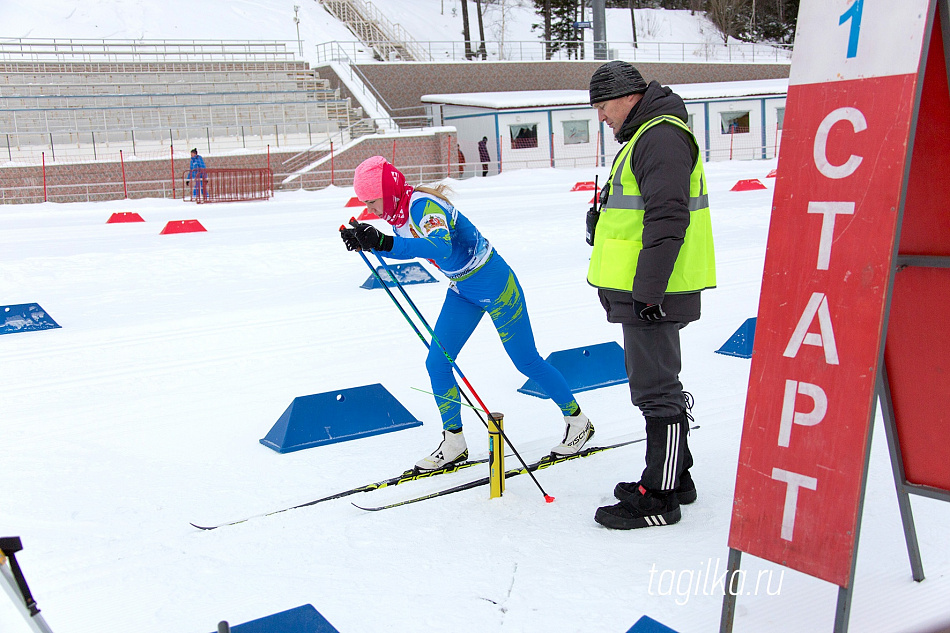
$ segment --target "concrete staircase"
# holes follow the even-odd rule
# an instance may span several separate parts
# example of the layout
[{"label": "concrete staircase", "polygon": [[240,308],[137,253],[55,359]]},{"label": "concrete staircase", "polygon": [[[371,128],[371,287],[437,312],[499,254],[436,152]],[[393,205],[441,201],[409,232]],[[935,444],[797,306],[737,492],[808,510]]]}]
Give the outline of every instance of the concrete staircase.
[{"label": "concrete staircase", "polygon": [[367,0],[319,0],[321,4],[334,16],[341,21],[366,45],[372,48],[382,61],[431,61],[431,56],[399,23],[393,24],[377,7]]}]

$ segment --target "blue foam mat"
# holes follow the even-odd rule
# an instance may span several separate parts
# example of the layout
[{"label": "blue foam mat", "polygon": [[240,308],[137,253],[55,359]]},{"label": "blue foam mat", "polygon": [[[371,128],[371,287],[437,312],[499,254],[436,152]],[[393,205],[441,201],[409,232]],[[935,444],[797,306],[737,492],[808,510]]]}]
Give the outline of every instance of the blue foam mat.
[{"label": "blue foam mat", "polygon": [[[545,359],[562,373],[572,392],[576,393],[619,384],[626,384],[628,380],[626,373],[623,349],[616,341],[554,352]],[[542,398],[549,397],[535,380],[529,379],[518,391],[522,393]]]},{"label": "blue foam mat", "polygon": [[626,633],[678,633],[673,629],[668,627],[647,616],[643,615]]},{"label": "blue foam mat", "polygon": [[720,349],[716,350],[716,353],[743,358],[751,358],[752,356],[756,323],[756,318],[754,317],[746,320]]},{"label": "blue foam mat", "polygon": [[260,443],[280,453],[284,453],[416,427],[423,425],[380,384],[370,385],[296,397]]},{"label": "blue foam mat", "polygon": [[60,328],[61,326],[56,323],[41,306],[35,303],[0,306],[0,335],[4,334]]},{"label": "blue foam mat", "polygon": [[[423,283],[433,283],[439,281],[431,274],[418,262],[408,262],[399,264],[389,265],[396,280],[403,285],[411,285]],[[391,287],[395,285],[385,267],[380,266],[375,269],[386,285]],[[382,287],[375,275],[371,275],[360,287],[364,289],[377,289]]]},{"label": "blue foam mat", "polygon": [[339,633],[310,603],[289,610],[230,627],[231,633]]}]

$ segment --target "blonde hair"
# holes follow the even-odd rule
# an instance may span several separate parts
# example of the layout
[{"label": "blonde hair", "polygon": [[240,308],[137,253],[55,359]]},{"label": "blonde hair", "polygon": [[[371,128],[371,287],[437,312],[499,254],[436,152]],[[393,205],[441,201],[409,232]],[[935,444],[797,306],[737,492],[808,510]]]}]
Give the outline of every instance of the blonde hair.
[{"label": "blonde hair", "polygon": [[440,183],[432,186],[426,186],[424,185],[415,187],[415,190],[427,194],[432,195],[441,199],[450,204],[453,204],[447,195],[447,193],[454,193],[450,186],[444,183]]}]

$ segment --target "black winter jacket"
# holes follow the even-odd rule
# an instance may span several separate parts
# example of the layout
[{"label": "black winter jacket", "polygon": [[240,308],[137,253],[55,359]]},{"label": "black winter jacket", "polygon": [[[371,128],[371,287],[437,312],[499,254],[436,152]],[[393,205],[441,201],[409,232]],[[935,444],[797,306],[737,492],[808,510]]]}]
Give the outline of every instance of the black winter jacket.
[{"label": "black winter jacket", "polygon": [[[598,290],[609,322],[647,324],[638,319],[633,309],[633,299],[650,304],[660,303],[667,316],[662,320],[684,322],[698,321],[700,314],[700,292],[677,294],[664,294],[675,262],[681,248],[690,219],[688,204],[690,176],[698,156],[698,149],[683,130],[668,124],[659,124],[644,132],[638,140],[631,158],[633,171],[645,202],[643,244],[631,293],[609,290]],[[641,99],[632,109],[616,137],[619,142],[628,143],[642,124],[656,116],[670,114],[687,122],[687,112],[683,100],[670,89],[652,81]]]}]

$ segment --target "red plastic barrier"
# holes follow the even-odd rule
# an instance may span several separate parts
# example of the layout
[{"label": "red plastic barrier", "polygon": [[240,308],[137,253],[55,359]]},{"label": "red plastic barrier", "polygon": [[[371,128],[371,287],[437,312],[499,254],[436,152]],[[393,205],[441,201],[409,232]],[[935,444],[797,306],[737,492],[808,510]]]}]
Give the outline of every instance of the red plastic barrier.
[{"label": "red plastic barrier", "polygon": [[739,180],[730,191],[739,191],[758,190],[764,189],[768,188],[757,179],[748,179],[744,180]]},{"label": "red plastic barrier", "polygon": [[777,169],[773,169],[767,174],[766,178],[773,178],[777,177]]},{"label": "red plastic barrier", "polygon": [[145,221],[137,212],[122,212],[120,213],[113,213],[106,222],[109,223],[120,223],[141,222]]},{"label": "red plastic barrier", "polygon": [[577,182],[572,188],[571,191],[593,191],[595,188],[595,182],[591,181],[585,181],[581,182]]},{"label": "red plastic barrier", "polygon": [[601,189],[597,188],[594,195],[590,201],[589,200],[589,204],[594,204],[597,200],[599,196]]},{"label": "red plastic barrier", "polygon": [[365,206],[363,202],[362,202],[356,197],[351,197],[348,202],[343,206],[348,207],[352,207]]},{"label": "red plastic barrier", "polygon": [[375,214],[369,211],[366,207],[361,214],[356,219],[362,221],[369,220],[375,220],[382,219]]},{"label": "red plastic barrier", "polygon": [[196,232],[205,232],[206,230],[197,219],[189,219],[191,220],[169,221],[160,233],[161,235],[170,234]]}]

